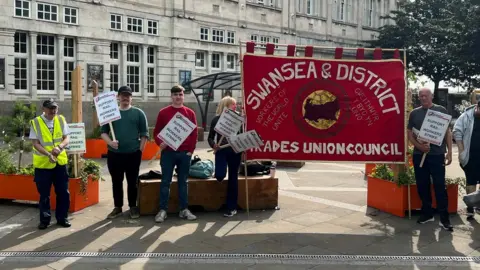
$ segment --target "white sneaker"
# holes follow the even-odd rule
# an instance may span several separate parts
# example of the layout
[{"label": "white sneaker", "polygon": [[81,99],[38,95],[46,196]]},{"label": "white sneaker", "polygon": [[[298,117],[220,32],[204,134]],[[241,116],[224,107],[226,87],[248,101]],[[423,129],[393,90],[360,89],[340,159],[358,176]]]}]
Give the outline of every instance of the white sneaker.
[{"label": "white sneaker", "polygon": [[198,218],[189,211],[191,210],[185,209],[181,211],[180,210],[179,216],[180,218],[190,220],[195,220]]},{"label": "white sneaker", "polygon": [[160,223],[164,222],[167,217],[167,214],[165,210],[160,210],[155,217],[155,222]]}]

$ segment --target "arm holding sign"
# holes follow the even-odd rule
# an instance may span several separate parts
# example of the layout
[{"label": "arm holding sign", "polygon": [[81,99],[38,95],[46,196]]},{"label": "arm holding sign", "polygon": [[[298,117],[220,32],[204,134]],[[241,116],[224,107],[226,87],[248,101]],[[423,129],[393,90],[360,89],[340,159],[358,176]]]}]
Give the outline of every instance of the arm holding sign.
[{"label": "arm holding sign", "polygon": [[64,149],[69,143],[69,136],[70,132],[67,124],[63,116],[61,117],[59,117],[59,121],[63,121],[64,122],[63,125],[62,134],[63,134],[62,138],[62,142],[52,150],[52,154],[55,156],[58,156]]},{"label": "arm holding sign", "polygon": [[101,128],[101,137],[107,144],[108,145],[114,149],[118,149],[118,141],[114,140],[116,141],[111,140],[109,135],[110,129],[110,125],[106,124],[108,125],[103,125]]},{"label": "arm holding sign", "polygon": [[418,149],[422,152],[424,153],[428,153],[430,150],[430,145],[427,143],[423,143],[418,141],[412,130],[414,127],[414,123],[412,114],[410,114],[410,115],[407,128],[407,133],[409,141]]}]

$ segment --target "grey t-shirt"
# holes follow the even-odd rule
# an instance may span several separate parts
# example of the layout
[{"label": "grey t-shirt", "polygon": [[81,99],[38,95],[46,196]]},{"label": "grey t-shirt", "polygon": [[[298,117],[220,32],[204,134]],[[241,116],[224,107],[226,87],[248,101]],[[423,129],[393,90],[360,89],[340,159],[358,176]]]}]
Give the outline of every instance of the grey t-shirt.
[{"label": "grey t-shirt", "polygon": [[[429,110],[422,107],[418,107],[411,112],[409,118],[407,129],[410,130],[414,129],[420,130],[427,112]],[[446,136],[441,146],[430,144],[430,150],[429,155],[444,155],[446,152]],[[434,104],[430,109],[436,111],[448,114],[448,111],[441,105]],[[413,154],[422,154],[424,153],[415,147]]]},{"label": "grey t-shirt", "polygon": [[[52,134],[53,131],[54,124],[53,120],[48,120],[42,113],[41,117],[45,122],[46,125],[49,129]],[[37,139],[35,132],[32,125],[30,127],[29,139]],[[68,125],[64,125],[62,132],[64,136],[67,135],[69,135],[69,132]]]}]

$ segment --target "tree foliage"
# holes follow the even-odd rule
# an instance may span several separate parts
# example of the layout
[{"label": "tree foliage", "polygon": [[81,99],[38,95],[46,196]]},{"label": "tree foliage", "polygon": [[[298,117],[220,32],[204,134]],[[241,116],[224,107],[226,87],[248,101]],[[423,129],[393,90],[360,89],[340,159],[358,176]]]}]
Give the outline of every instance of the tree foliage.
[{"label": "tree foliage", "polygon": [[399,3],[399,9],[384,17],[393,20],[393,24],[382,26],[378,39],[371,41],[371,46],[386,48],[407,48],[407,63],[409,70],[417,74],[426,76],[434,82],[437,91],[440,81],[450,81],[454,83],[474,83],[474,75],[480,74],[479,63],[479,57],[480,51],[478,47],[480,37],[479,30],[479,10],[477,0],[407,0]]}]

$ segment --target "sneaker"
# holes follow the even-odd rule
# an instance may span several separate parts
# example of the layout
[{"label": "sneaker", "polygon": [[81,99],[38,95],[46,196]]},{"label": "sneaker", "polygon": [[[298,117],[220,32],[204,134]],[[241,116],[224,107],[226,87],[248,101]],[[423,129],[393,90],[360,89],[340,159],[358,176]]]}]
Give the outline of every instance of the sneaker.
[{"label": "sneaker", "polygon": [[183,219],[191,220],[195,220],[198,218],[189,211],[191,210],[185,209],[183,210],[181,210],[179,214],[179,217]]},{"label": "sneaker", "polygon": [[160,210],[155,217],[155,222],[160,223],[164,222],[167,217],[167,214],[165,210]]},{"label": "sneaker", "polygon": [[444,229],[448,231],[453,231],[453,227],[450,223],[450,221],[446,220],[448,221],[440,221],[439,226]]},{"label": "sneaker", "polygon": [[45,223],[41,223],[38,225],[38,229],[41,230],[46,230],[44,229],[48,228],[49,224]]},{"label": "sneaker", "polygon": [[130,210],[130,215],[131,219],[136,219],[140,217],[140,215],[138,207],[131,207]]},{"label": "sneaker", "polygon": [[474,213],[474,208],[472,207],[467,207],[467,213],[466,211],[467,220],[472,220],[474,217],[475,211]]},{"label": "sneaker", "polygon": [[115,207],[111,213],[106,217],[109,219],[113,219],[121,215],[122,213],[122,208],[118,207]]},{"label": "sneaker", "polygon": [[232,217],[237,214],[237,210],[231,210],[224,214],[224,217]]},{"label": "sneaker", "polygon": [[424,216],[422,215],[417,221],[417,223],[421,224],[425,224],[425,223],[434,221],[434,217],[432,216]]}]

